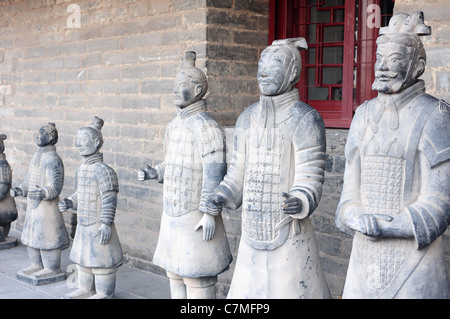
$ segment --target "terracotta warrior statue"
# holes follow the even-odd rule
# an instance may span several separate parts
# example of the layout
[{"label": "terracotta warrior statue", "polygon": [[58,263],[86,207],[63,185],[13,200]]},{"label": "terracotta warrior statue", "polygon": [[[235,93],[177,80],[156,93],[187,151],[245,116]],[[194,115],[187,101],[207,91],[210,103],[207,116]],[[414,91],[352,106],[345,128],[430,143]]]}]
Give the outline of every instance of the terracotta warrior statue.
[{"label": "terracotta warrior statue", "polygon": [[18,239],[7,237],[11,226],[11,223],[17,219],[18,215],[16,204],[10,193],[12,178],[12,171],[4,153],[4,141],[8,137],[4,134],[0,134],[0,249],[4,249],[14,247]]},{"label": "terracotta warrior statue", "polygon": [[431,34],[431,28],[425,25],[422,11],[411,14],[400,13],[393,16],[387,27],[380,29],[380,35],[377,40],[377,60],[375,64],[375,80],[371,88],[379,92],[377,97],[362,104],[357,110],[351,125],[345,150],[346,162],[343,190],[336,214],[336,224],[343,231],[354,236],[349,266],[343,294],[343,298],[450,298],[450,286],[445,269],[442,236],[450,222],[450,108],[448,104],[425,93],[425,83],[418,78],[425,72],[426,56],[420,36]]},{"label": "terracotta warrior statue", "polygon": [[25,180],[17,187],[10,189],[11,197],[20,196],[27,197],[27,210],[20,242],[27,246],[31,265],[18,272],[17,277],[22,280],[35,285],[47,284],[65,279],[65,273],[60,270],[61,252],[69,246],[69,237],[64,222],[63,217],[58,208],[59,195],[63,187],[64,179],[64,168],[63,163],[56,151],[55,145],[58,140],[58,132],[53,122],[41,127],[37,136],[38,151],[32,158]]},{"label": "terracotta warrior statue", "polygon": [[258,68],[257,79],[261,95],[259,102],[248,107],[239,117],[235,126],[232,160],[229,164],[226,176],[206,203],[207,208],[213,213],[220,211],[224,206],[233,209],[242,207],[242,234],[234,274],[227,298],[329,298],[330,294],[321,266],[312,225],[309,217],[317,207],[321,197],[324,178],[326,139],[323,119],[317,111],[299,100],[299,92],[294,86],[300,78],[301,62],[299,49],[307,49],[306,41],[302,38],[295,38],[275,41],[262,52]]},{"label": "terracotta warrior statue", "polygon": [[206,102],[203,98],[208,88],[206,75],[195,66],[196,55],[194,51],[185,52],[183,68],[176,75],[174,94],[174,100],[177,112],[177,116],[169,122],[166,128],[165,139],[165,161],[153,167],[148,167],[138,172],[138,180],[156,179],[163,184],[163,210],[159,237],[153,259],[154,263],[165,269],[169,278],[172,298],[183,298],[210,299],[216,297],[215,286],[217,275],[227,270],[232,258],[221,215],[217,212],[209,213],[205,206],[206,200],[222,179],[226,171],[224,132],[221,128],[206,112]]},{"label": "terracotta warrior statue", "polygon": [[101,129],[105,121],[95,116],[93,123],[86,127],[79,129],[76,139],[76,146],[82,158],[82,163],[77,168],[75,180],[75,193],[59,202],[59,207],[62,212],[72,208],[77,214],[77,227],[69,259],[77,264],[77,289],[64,297],[68,298],[79,298],[102,299],[113,298],[115,289],[117,268],[122,265],[123,254],[114,221],[115,217],[119,187],[118,179],[114,170],[103,162],[103,155],[100,151],[103,144]]}]

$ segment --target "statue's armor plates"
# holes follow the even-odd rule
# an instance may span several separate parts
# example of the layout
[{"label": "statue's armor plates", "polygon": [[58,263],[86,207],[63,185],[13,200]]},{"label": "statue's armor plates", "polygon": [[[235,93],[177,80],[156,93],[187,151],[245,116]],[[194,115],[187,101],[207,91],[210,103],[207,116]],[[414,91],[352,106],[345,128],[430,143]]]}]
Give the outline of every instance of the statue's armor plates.
[{"label": "statue's armor plates", "polygon": [[[43,156],[47,156],[46,155],[38,151],[31,163],[28,175],[28,187],[29,187],[28,191],[32,190],[34,189],[36,185],[42,187],[44,182],[44,170],[42,170],[42,166],[41,161]],[[29,204],[31,208],[35,208],[39,205],[40,201],[39,199],[33,199],[29,197],[28,198],[28,204]]]},{"label": "statue's armor plates", "polygon": [[193,131],[183,125],[177,125],[178,121],[167,132],[164,180],[164,211],[171,216],[180,216],[194,210],[198,209],[200,200],[203,180],[203,168],[195,137]]},{"label": "statue's armor plates", "polygon": [[[405,159],[379,154],[381,155],[371,155],[363,157],[362,169],[362,204],[366,213],[371,214],[380,214],[394,216],[400,213],[403,206]],[[363,270],[366,275],[366,285],[377,294],[381,293],[391,282],[398,272],[413,249],[415,249],[415,242],[411,239],[393,239],[385,238],[379,241],[374,240],[357,232],[355,236],[362,237],[358,240],[354,241],[355,248],[358,252],[359,265],[363,265]]]},{"label": "statue's armor plates", "polygon": [[379,156],[367,156],[364,158],[363,169],[362,192],[363,196],[362,200],[366,213],[371,214],[377,214],[396,215],[400,212],[403,190],[403,185],[404,159],[381,155]]},{"label": "statue's armor plates", "polygon": [[102,209],[102,204],[101,195],[108,191],[118,191],[118,181],[116,173],[112,169],[102,162],[92,164],[81,164],[78,169],[76,178],[77,182],[76,187],[78,191],[77,206],[78,222],[85,226],[91,225],[99,221]]},{"label": "statue's armor plates", "polygon": [[[277,224],[282,220],[280,205],[280,183],[281,161],[281,154],[283,154],[283,145],[279,141],[279,137],[278,130],[275,130],[275,141],[273,149],[267,149],[264,144],[260,147],[256,147],[253,143],[246,144],[249,149],[247,155],[246,172],[244,182],[242,213],[242,223],[246,236],[247,242],[253,247],[258,249],[258,247],[268,249],[272,246],[272,249],[284,243],[285,239],[284,233],[280,237],[280,230],[276,229]],[[256,130],[252,130],[251,134],[256,134]]]}]

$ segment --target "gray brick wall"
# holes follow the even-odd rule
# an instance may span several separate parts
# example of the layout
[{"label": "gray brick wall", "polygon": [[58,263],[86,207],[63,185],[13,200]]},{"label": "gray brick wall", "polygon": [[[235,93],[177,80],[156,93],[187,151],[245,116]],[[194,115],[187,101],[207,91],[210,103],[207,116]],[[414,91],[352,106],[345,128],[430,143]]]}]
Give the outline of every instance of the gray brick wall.
[{"label": "gray brick wall", "polygon": [[[175,114],[172,99],[173,82],[183,51],[196,50],[198,58],[197,65],[207,73],[209,82],[208,106],[210,114],[222,124],[231,138],[235,121],[244,108],[258,100],[256,73],[259,54],[267,46],[268,24],[268,0],[151,0],[79,0],[75,1],[53,0],[5,0],[0,3],[0,132],[8,135],[5,145],[7,158],[13,169],[13,185],[19,184],[23,179],[32,156],[36,150],[34,138],[40,126],[49,122],[55,122],[60,134],[57,149],[65,164],[66,176],[62,197],[73,193],[75,170],[81,159],[74,145],[77,130],[91,121],[95,114],[105,120],[103,131],[105,139],[103,149],[105,161],[116,170],[120,183],[119,200],[116,223],[125,254],[126,261],[129,265],[161,274],[163,270],[152,264],[152,257],[157,242],[162,204],[162,185],[155,182],[141,183],[137,182],[137,170],[147,164],[153,165],[163,160],[162,143],[166,124]],[[327,168],[322,201],[312,218],[327,279],[333,295],[337,297],[341,294],[351,248],[351,238],[340,233],[335,226],[334,214],[340,195],[344,165],[343,151],[348,130],[329,130],[327,132]],[[448,42],[448,21],[435,18],[434,30],[438,30],[428,44],[429,66],[426,75],[428,89],[442,96],[449,94],[445,82],[448,77],[447,62],[443,58]],[[231,247],[236,258],[241,230],[239,211],[224,211],[224,220]],[[72,13],[66,10],[71,3],[80,7],[80,28],[67,28],[67,20]],[[227,293],[234,267],[234,261],[229,270],[219,277],[218,289],[221,297]],[[18,199],[19,217],[12,227],[20,231],[23,225],[26,204],[23,199]],[[450,241],[446,235],[446,258],[450,266]],[[405,9],[413,1],[398,1]],[[68,225],[73,216],[65,212],[64,216]]]}]

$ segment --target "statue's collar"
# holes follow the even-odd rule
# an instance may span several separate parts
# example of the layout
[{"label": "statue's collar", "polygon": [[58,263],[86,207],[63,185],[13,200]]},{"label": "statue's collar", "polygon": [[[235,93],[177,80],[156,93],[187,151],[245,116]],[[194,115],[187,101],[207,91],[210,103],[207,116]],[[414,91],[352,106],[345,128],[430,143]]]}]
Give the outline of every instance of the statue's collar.
[{"label": "statue's collar", "polygon": [[279,95],[273,96],[267,96],[261,95],[260,99],[265,99],[269,98],[272,99],[273,105],[276,110],[282,109],[289,106],[300,99],[299,92],[297,88],[295,88],[290,91]]},{"label": "statue's collar", "polygon": [[82,158],[83,164],[94,164],[99,162],[103,162],[103,153],[99,153],[85,157]]},{"label": "statue's collar", "polygon": [[40,147],[38,149],[38,153],[55,152],[56,152],[56,146],[54,145],[46,145],[48,146]]},{"label": "statue's collar", "polygon": [[206,101],[202,99],[182,109],[178,107],[177,106],[177,110],[178,116],[179,116],[183,119],[187,118],[195,114],[206,111]]},{"label": "statue's collar", "polygon": [[2,161],[6,160],[6,156],[5,153],[0,153],[0,160],[4,160]]},{"label": "statue's collar", "polygon": [[398,93],[392,94],[388,94],[381,92],[378,93],[378,99],[381,105],[385,104],[386,100],[390,100],[389,104],[393,102],[397,109],[399,110],[415,97],[425,92],[425,84],[423,80],[418,80],[416,83]]}]

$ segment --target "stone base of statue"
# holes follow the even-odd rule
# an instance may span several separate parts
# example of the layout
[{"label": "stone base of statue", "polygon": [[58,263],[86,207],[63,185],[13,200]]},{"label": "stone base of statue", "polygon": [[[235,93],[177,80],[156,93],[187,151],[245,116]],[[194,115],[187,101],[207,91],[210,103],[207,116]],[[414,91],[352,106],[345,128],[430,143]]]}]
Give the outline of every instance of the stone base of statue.
[{"label": "stone base of statue", "polygon": [[66,274],[60,271],[56,272],[45,269],[37,270],[35,269],[31,271],[23,270],[19,271],[16,276],[18,279],[27,283],[35,286],[44,285],[65,280],[66,278]]},{"label": "stone base of statue", "polygon": [[0,250],[12,248],[16,246],[17,244],[17,239],[15,238],[7,237],[6,236],[5,241],[0,242]]}]

